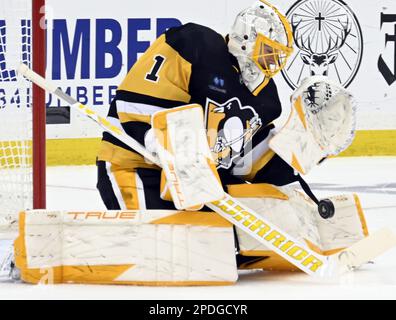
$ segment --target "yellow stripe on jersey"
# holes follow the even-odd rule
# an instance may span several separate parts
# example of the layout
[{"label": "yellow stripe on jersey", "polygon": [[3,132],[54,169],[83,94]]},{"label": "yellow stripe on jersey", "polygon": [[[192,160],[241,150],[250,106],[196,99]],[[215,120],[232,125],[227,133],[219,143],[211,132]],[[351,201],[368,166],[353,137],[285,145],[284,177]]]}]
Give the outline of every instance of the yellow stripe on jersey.
[{"label": "yellow stripe on jersey", "polygon": [[160,170],[159,167],[148,162],[140,155],[134,152],[130,151],[106,141],[102,141],[98,155],[98,160],[103,161],[110,162],[113,164],[121,166],[124,168],[141,168],[156,169]]},{"label": "yellow stripe on jersey", "polygon": [[118,112],[118,116],[121,123],[124,123],[132,121],[142,122],[146,123],[151,124],[151,115],[136,114],[132,113]]},{"label": "yellow stripe on jersey", "polygon": [[263,81],[252,93],[254,96],[257,96],[268,83],[269,83],[270,79],[271,78],[265,77]]},{"label": "yellow stripe on jersey", "polygon": [[[188,103],[191,97],[189,93],[189,86],[192,67],[190,63],[186,60],[166,42],[166,37],[162,34],[152,45],[139,59],[130,70],[118,89],[168,100],[185,102]],[[154,69],[156,81],[148,80],[147,77]],[[159,70],[156,70],[157,58],[160,56],[163,61],[157,66]]]}]

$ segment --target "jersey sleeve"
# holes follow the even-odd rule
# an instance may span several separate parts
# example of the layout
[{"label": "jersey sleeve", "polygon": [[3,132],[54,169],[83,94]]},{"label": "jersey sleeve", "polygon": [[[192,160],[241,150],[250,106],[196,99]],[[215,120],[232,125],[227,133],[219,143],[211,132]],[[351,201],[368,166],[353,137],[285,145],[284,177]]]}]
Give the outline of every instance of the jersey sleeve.
[{"label": "jersey sleeve", "polygon": [[192,64],[188,61],[177,51],[167,43],[165,33],[153,43],[153,44],[140,58],[130,70],[125,78],[119,86],[116,99],[117,116],[122,126],[127,133],[144,145],[144,140],[145,132],[150,128],[151,116],[155,112],[165,108],[170,108],[188,103],[191,98],[189,91],[189,83],[191,75]]},{"label": "jersey sleeve", "polygon": [[[108,119],[112,124],[122,128],[124,132],[145,146],[145,138],[148,131],[151,127],[151,117],[157,111],[175,107],[186,104],[190,101],[189,86],[192,69],[192,63],[183,57],[183,53],[181,53],[175,49],[168,43],[166,33],[158,38],[133,66],[117,89],[116,95],[111,104],[108,115]],[[109,133],[104,133],[102,147],[99,156],[100,160],[110,161],[122,165],[127,157],[124,151],[128,151],[132,156],[133,150],[124,144]],[[123,153],[122,159],[114,156],[114,154]],[[138,162],[136,166],[140,166]]]},{"label": "jersey sleeve", "polygon": [[190,101],[191,97],[189,93],[189,84],[192,68],[192,63],[187,60],[167,42],[166,33],[155,41],[152,45],[140,58],[130,70],[118,89],[120,91],[129,92],[163,100],[176,101],[186,104]]}]

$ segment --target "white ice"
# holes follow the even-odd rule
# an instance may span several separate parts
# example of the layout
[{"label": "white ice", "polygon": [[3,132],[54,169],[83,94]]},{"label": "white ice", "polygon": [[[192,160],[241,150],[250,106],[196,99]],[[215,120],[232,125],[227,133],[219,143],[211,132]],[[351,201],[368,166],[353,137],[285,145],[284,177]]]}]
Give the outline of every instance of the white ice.
[{"label": "white ice", "polygon": [[[238,282],[234,286],[216,287],[151,287],[84,285],[41,285],[37,286],[20,283],[0,283],[0,299],[125,299],[138,300],[143,299],[154,300],[158,299],[185,300],[258,299],[262,300],[275,299],[396,299],[396,248],[375,259],[374,263],[365,265],[361,269],[334,280],[320,280],[301,273],[251,271],[241,272]],[[396,157],[374,157],[360,158],[341,158],[329,159],[310,173],[306,179],[320,197],[345,192],[355,192],[359,194],[366,217],[370,233],[386,226],[396,232]],[[96,178],[96,169],[93,165],[80,167],[49,167],[47,173],[48,185],[47,209],[80,210],[105,209],[95,188]]]}]

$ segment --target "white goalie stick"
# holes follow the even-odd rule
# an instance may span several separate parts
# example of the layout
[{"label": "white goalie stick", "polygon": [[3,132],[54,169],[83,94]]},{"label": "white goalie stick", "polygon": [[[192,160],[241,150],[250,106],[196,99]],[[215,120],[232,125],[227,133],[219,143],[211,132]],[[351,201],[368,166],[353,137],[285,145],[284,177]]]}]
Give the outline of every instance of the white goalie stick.
[{"label": "white goalie stick", "polygon": [[[371,260],[396,245],[396,236],[388,229],[383,229],[371,235],[340,252],[329,256],[319,254],[312,250],[305,244],[298,241],[260,215],[226,193],[225,197],[221,200],[205,204],[211,209],[275,252],[303,271],[310,275],[324,277],[333,277],[354,269]],[[34,72],[22,63],[17,72],[24,76],[40,87],[55,95],[75,109],[87,116],[97,123],[105,130],[152,162],[160,166],[159,160],[134,139],[123,132],[123,130],[113,125],[107,120],[88,107],[82,104],[62,91],[49,81]]]}]

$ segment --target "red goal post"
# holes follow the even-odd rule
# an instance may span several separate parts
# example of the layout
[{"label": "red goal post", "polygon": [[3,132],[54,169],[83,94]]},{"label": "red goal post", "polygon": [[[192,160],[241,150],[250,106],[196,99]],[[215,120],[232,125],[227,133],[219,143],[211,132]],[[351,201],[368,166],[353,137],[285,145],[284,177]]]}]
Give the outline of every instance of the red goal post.
[{"label": "red goal post", "polygon": [[[46,209],[46,118],[45,95],[44,90],[33,84],[33,98],[32,102],[33,110],[33,209]],[[32,30],[33,52],[33,70],[45,78],[46,60],[46,44],[45,37],[46,33],[45,12],[45,0],[32,0]]]}]

